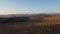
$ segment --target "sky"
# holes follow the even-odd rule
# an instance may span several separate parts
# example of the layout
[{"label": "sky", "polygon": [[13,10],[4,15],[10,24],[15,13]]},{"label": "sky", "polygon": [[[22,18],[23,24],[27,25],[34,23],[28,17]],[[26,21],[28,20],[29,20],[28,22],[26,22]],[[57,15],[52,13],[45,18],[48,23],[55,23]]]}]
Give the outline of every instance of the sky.
[{"label": "sky", "polygon": [[38,13],[36,14],[41,13],[60,13],[60,0],[0,0],[0,15],[15,14],[35,14]]}]

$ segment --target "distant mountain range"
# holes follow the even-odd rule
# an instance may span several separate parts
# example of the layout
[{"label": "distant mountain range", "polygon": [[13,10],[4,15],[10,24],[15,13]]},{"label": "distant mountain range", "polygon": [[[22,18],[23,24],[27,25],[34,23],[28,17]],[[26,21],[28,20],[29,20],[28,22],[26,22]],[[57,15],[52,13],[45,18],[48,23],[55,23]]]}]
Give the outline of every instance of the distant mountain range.
[{"label": "distant mountain range", "polygon": [[31,15],[27,14],[12,14],[10,15],[0,15],[0,17],[4,17],[8,18],[13,17],[26,17]]},{"label": "distant mountain range", "polygon": [[51,16],[60,15],[60,14],[13,14],[9,15],[0,15],[0,17],[10,18],[11,17],[24,17],[35,16],[41,17],[42,16]]}]

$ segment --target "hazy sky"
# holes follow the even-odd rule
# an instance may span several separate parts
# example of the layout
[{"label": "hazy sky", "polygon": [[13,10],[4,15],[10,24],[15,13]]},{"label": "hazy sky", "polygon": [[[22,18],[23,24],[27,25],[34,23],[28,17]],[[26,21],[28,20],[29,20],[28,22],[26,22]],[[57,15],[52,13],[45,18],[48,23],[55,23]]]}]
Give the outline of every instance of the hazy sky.
[{"label": "hazy sky", "polygon": [[0,0],[0,15],[3,14],[25,14],[38,13],[60,13],[60,0]]}]

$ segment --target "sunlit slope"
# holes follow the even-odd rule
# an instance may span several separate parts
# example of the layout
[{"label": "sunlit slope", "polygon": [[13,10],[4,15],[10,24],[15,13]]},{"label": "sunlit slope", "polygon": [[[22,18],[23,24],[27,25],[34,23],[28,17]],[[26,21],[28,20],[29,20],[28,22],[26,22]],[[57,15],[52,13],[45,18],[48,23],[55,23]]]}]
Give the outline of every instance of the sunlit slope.
[{"label": "sunlit slope", "polygon": [[50,17],[46,17],[45,20],[49,22],[60,22],[60,16],[54,16]]},{"label": "sunlit slope", "polygon": [[60,24],[60,15],[56,15],[58,16],[47,17],[44,19],[46,22],[56,24]]}]

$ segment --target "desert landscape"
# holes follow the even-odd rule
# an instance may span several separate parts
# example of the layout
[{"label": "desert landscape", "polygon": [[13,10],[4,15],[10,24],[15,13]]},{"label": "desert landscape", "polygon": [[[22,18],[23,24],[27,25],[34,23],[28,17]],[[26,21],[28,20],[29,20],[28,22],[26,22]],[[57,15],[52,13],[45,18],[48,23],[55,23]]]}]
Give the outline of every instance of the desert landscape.
[{"label": "desert landscape", "polygon": [[60,34],[60,0],[0,0],[0,34]]},{"label": "desert landscape", "polygon": [[25,16],[21,16],[17,17],[19,16],[15,17],[16,16],[7,18],[3,17],[0,17],[0,34],[60,34],[60,15],[56,14],[57,15],[49,14],[37,14],[35,15]]}]

